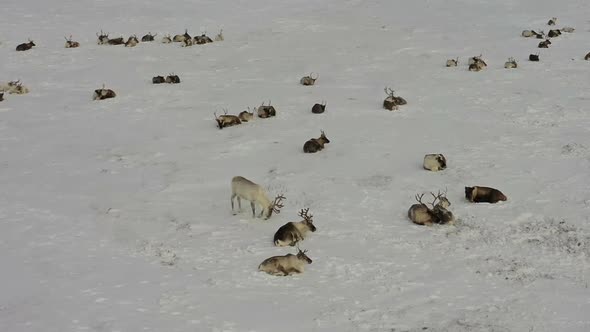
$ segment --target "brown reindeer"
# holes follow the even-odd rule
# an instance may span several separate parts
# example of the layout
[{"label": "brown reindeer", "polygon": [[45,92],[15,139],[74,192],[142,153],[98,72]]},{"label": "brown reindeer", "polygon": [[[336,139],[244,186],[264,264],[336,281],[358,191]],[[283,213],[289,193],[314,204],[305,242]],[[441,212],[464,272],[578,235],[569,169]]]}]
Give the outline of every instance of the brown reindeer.
[{"label": "brown reindeer", "polygon": [[307,250],[303,251],[297,248],[298,252],[296,255],[290,254],[283,256],[274,256],[266,259],[259,265],[258,270],[263,271],[269,274],[277,276],[286,276],[298,273],[303,273],[305,265],[313,263],[312,261],[306,254]]},{"label": "brown reindeer", "polygon": [[246,122],[250,121],[254,119],[254,114],[253,109],[251,112],[247,112],[251,110],[250,109],[248,106],[248,111],[245,110],[239,113],[238,117],[242,122]]},{"label": "brown reindeer", "polygon": [[109,39],[107,42],[108,45],[120,45],[125,44],[124,38],[122,37],[117,37],[119,38]]},{"label": "brown reindeer", "polygon": [[513,57],[510,57],[507,62],[506,61],[504,67],[507,69],[517,68],[518,66],[517,62],[516,61]]},{"label": "brown reindeer", "polygon": [[155,84],[161,84],[166,82],[164,77],[162,76],[156,76],[152,78],[152,83]]},{"label": "brown reindeer", "polygon": [[324,144],[330,143],[330,141],[325,135],[324,131],[322,129],[321,134],[322,135],[318,138],[312,138],[305,142],[303,148],[304,153],[314,153],[323,149],[324,148]]},{"label": "brown reindeer", "polygon": [[179,76],[172,73],[173,74],[170,74],[166,77],[165,82],[171,84],[177,84],[181,82]]},{"label": "brown reindeer", "polygon": [[16,47],[16,51],[25,51],[30,49],[34,46],[36,46],[32,40],[28,38],[29,42],[20,44]]},{"label": "brown reindeer", "polygon": [[317,73],[315,78],[313,78],[313,71],[310,75],[302,77],[300,80],[300,84],[304,85],[305,86],[309,86],[314,85],[316,80],[319,78],[319,73],[318,75]]},{"label": "brown reindeer", "polygon": [[155,40],[155,36],[157,36],[157,33],[153,35],[152,36],[151,32],[148,32],[148,34],[144,35],[141,39],[142,42],[153,42]]},{"label": "brown reindeer", "polygon": [[297,242],[303,240],[308,232],[315,232],[316,228],[313,224],[313,215],[308,215],[309,208],[301,209],[298,215],[304,219],[298,222],[289,222],[282,226],[278,229],[274,236],[274,242],[275,246],[295,246]]},{"label": "brown reindeer", "polygon": [[557,18],[556,17],[552,17],[548,22],[547,25],[555,25],[557,20]]},{"label": "brown reindeer", "polygon": [[327,103],[325,102],[322,104],[317,104],[319,103],[314,104],[311,110],[311,112],[315,114],[319,114],[324,113]]},{"label": "brown reindeer", "polygon": [[269,99],[269,105],[264,106],[264,101],[261,106],[258,107],[257,112],[258,117],[262,118],[266,118],[276,116],[276,109],[271,105],[271,101]]},{"label": "brown reindeer", "polygon": [[125,47],[135,47],[139,42],[139,41],[136,35],[131,35],[125,43]]},{"label": "brown reindeer", "polygon": [[194,43],[200,45],[213,42],[213,40],[204,33],[202,33],[202,35],[194,37]]},{"label": "brown reindeer", "polygon": [[586,60],[590,60],[590,51],[589,53],[585,55],[584,59]]},{"label": "brown reindeer", "polygon": [[220,31],[215,37],[215,41],[223,41],[224,39],[223,32],[222,34],[223,29],[220,29]]},{"label": "brown reindeer", "polygon": [[236,176],[232,178],[231,185],[232,192],[231,197],[231,201],[232,213],[234,210],[234,198],[237,198],[239,211],[241,208],[241,198],[250,201],[253,215],[255,219],[255,209],[256,203],[262,207],[259,217],[264,216],[265,220],[271,217],[273,212],[279,214],[282,207],[283,207],[282,200],[287,199],[281,194],[276,196],[273,202],[268,199],[267,194],[263,187],[241,176]]},{"label": "brown reindeer", "polygon": [[549,39],[545,39],[547,40],[541,42],[538,44],[538,48],[549,48],[549,45],[551,45],[551,41]]},{"label": "brown reindeer", "polygon": [[548,34],[546,35],[551,38],[560,36],[561,35],[561,31],[558,29],[554,29],[556,30],[549,30]]},{"label": "brown reindeer", "polygon": [[239,117],[234,115],[229,115],[227,114],[227,110],[224,111],[224,115],[217,116],[215,111],[214,113],[215,119],[218,125],[219,129],[223,129],[223,128],[241,124],[241,121]]},{"label": "brown reindeer", "polygon": [[4,99],[4,92],[0,92],[0,101],[3,101]]},{"label": "brown reindeer", "polygon": [[185,28],[185,33],[181,35],[175,35],[173,39],[174,42],[183,42],[187,39],[191,39],[192,37],[188,34],[188,30],[186,29]]},{"label": "brown reindeer", "polygon": [[446,62],[446,67],[456,67],[458,64],[458,58],[459,60],[458,56],[456,59],[448,59]]},{"label": "brown reindeer", "polygon": [[539,53],[535,54],[530,54],[529,57],[529,61],[536,62],[538,62],[540,60],[539,55]]},{"label": "brown reindeer", "polygon": [[506,201],[507,198],[501,191],[494,188],[479,186],[475,186],[471,187],[465,187],[465,196],[468,201],[477,203],[482,202],[492,203],[496,203],[499,201]]},{"label": "brown reindeer", "polygon": [[416,224],[430,226],[434,224],[453,224],[455,220],[454,215],[447,209],[451,204],[449,200],[446,197],[446,190],[444,194],[439,191],[437,195],[430,193],[434,198],[433,202],[431,203],[432,209],[427,204],[422,202],[423,194],[414,196],[418,203],[411,206],[408,211],[408,218]]},{"label": "brown reindeer", "polygon": [[383,108],[384,108],[391,111],[394,110],[398,110],[399,108],[398,106],[407,104],[406,100],[404,98],[397,96],[394,95],[394,90],[390,88],[386,87],[385,87],[384,91],[388,96],[383,102]]},{"label": "brown reindeer", "polygon": [[161,42],[164,43],[169,44],[167,43],[172,43],[172,39],[170,35],[168,34],[163,37]]},{"label": "brown reindeer", "polygon": [[98,89],[94,91],[93,99],[96,100],[102,100],[116,97],[116,93],[113,90],[109,89],[105,89],[104,84],[103,85],[102,89]]},{"label": "brown reindeer", "polygon": [[64,36],[65,40],[66,38],[65,48],[76,48],[80,46],[79,42],[76,41],[72,41],[72,36],[71,34],[69,39]]},{"label": "brown reindeer", "polygon": [[108,37],[108,33],[104,33],[101,29],[100,35],[99,33],[96,33],[98,39],[97,43],[100,45],[108,44],[109,39]]}]

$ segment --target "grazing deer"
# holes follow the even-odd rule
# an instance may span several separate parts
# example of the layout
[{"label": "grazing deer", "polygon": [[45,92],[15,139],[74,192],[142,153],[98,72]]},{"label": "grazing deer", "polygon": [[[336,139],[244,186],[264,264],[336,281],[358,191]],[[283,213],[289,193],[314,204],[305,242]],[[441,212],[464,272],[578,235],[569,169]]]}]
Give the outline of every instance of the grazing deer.
[{"label": "grazing deer", "polygon": [[419,225],[431,226],[433,224],[454,224],[455,219],[452,213],[447,209],[451,204],[449,200],[446,197],[446,192],[441,195],[440,190],[436,196],[431,191],[431,195],[435,198],[431,204],[432,208],[428,207],[428,204],[422,202],[423,194],[414,196],[418,203],[411,206],[408,211],[408,218],[413,222]]},{"label": "grazing deer", "polygon": [[248,111],[245,110],[239,113],[238,118],[239,116],[240,121],[245,122],[246,122],[250,121],[254,119],[254,114],[253,109],[251,112],[247,112],[251,110],[250,109],[248,106]]},{"label": "grazing deer", "polygon": [[116,93],[113,90],[109,89],[104,89],[104,83],[102,89],[98,89],[94,91],[93,99],[96,100],[102,100],[116,97]]},{"label": "grazing deer", "polygon": [[153,35],[152,36],[151,32],[148,32],[148,34],[144,35],[141,40],[143,42],[153,42],[155,38],[156,35],[157,37],[157,33]]},{"label": "grazing deer", "polygon": [[289,222],[282,226],[278,229],[274,236],[274,242],[275,246],[295,246],[297,242],[303,240],[309,231],[314,232],[316,231],[316,227],[313,224],[313,215],[308,215],[309,208],[303,209],[299,212],[299,216],[305,219],[301,221],[297,222]]},{"label": "grazing deer", "polygon": [[397,96],[394,95],[394,90],[390,89],[392,88],[385,87],[384,91],[389,96],[384,100],[383,105],[384,109],[393,110],[397,110],[400,108],[397,106],[407,104],[406,100],[404,98]]},{"label": "grazing deer", "polygon": [[109,40],[108,35],[108,33],[105,34],[101,29],[100,35],[99,33],[96,33],[96,34],[98,38],[97,43],[100,45],[107,44]]},{"label": "grazing deer", "polygon": [[557,19],[556,17],[552,17],[548,22],[548,23],[546,24],[551,26],[556,24]]},{"label": "grazing deer", "polygon": [[316,75],[316,78],[313,78],[313,71],[309,76],[305,76],[300,79],[300,83],[305,86],[309,86],[314,85],[316,80],[319,78],[319,74]]},{"label": "grazing deer", "polygon": [[530,54],[529,56],[529,60],[534,62],[538,62],[539,60],[539,53],[535,54]]},{"label": "grazing deer", "polygon": [[312,138],[305,142],[303,148],[304,153],[314,153],[323,149],[324,148],[324,144],[330,143],[330,141],[325,135],[324,131],[322,129],[321,131],[321,136],[318,138]]},{"label": "grazing deer", "polygon": [[250,202],[254,219],[255,215],[255,205],[257,204],[261,206],[260,217],[264,216],[265,220],[271,217],[273,212],[280,213],[280,209],[283,207],[282,200],[287,199],[281,194],[276,196],[272,203],[268,198],[266,192],[261,186],[241,176],[234,176],[231,181],[231,186],[232,192],[231,199],[232,213],[234,210],[234,198],[237,198],[239,208],[241,211],[241,198],[250,201]]},{"label": "grazing deer", "polygon": [[215,37],[215,41],[223,41],[224,39],[223,32],[222,34],[223,29],[220,29],[220,31]]},{"label": "grazing deer", "polygon": [[327,103],[325,102],[322,104],[317,104],[319,103],[314,104],[311,110],[311,112],[315,114],[319,114],[324,113]]},{"label": "grazing deer", "polygon": [[263,271],[269,274],[277,276],[286,276],[291,275],[297,273],[303,273],[305,265],[313,263],[312,261],[306,254],[307,250],[302,251],[297,247],[298,252],[296,255],[290,254],[283,256],[274,256],[266,259],[259,265],[258,270]]},{"label": "grazing deer", "polygon": [[448,59],[446,62],[446,67],[456,67],[458,64],[458,57],[455,59]]},{"label": "grazing deer", "polygon": [[125,47],[135,47],[139,42],[139,41],[136,35],[133,35],[128,38],[127,42],[125,42]]},{"label": "grazing deer", "polygon": [[164,83],[166,82],[164,77],[162,76],[156,76],[152,78],[152,83],[155,84],[159,84]]},{"label": "grazing deer", "polygon": [[504,68],[509,69],[513,68],[517,68],[518,65],[517,64],[516,60],[512,57],[510,57],[507,62],[505,62]]},{"label": "grazing deer", "polygon": [[590,60],[590,51],[589,53],[585,55],[584,59],[586,60]]},{"label": "grazing deer", "polygon": [[76,48],[80,46],[79,42],[76,41],[72,41],[72,36],[71,34],[69,39],[64,36],[65,40],[66,38],[65,48]]},{"label": "grazing deer", "polygon": [[161,42],[164,43],[169,44],[167,43],[172,43],[172,40],[170,35],[168,34],[163,37]]},{"label": "grazing deer", "polygon": [[564,27],[560,30],[563,32],[570,33],[572,33],[576,30],[572,27],[567,26],[569,27]]},{"label": "grazing deer", "polygon": [[224,111],[224,115],[217,116],[215,111],[214,113],[215,119],[218,125],[219,129],[223,129],[223,128],[241,124],[241,121],[239,117],[234,115],[229,115],[227,114],[227,110]]},{"label": "grazing deer", "polygon": [[117,37],[119,38],[109,39],[107,42],[108,45],[120,45],[125,44],[124,38],[122,37]]},{"label": "grazing deer", "polygon": [[165,80],[166,83],[175,84],[177,84],[181,82],[179,76],[172,73],[173,74],[168,75]]},{"label": "grazing deer", "polygon": [[545,39],[547,40],[541,42],[538,44],[538,48],[549,48],[549,45],[551,45],[551,41],[549,39]]},{"label": "grazing deer", "polygon": [[25,51],[30,49],[34,46],[36,46],[32,40],[28,38],[29,42],[20,44],[16,47],[16,51]]},{"label": "grazing deer", "polygon": [[437,171],[446,169],[447,165],[445,156],[442,154],[426,154],[424,157],[423,164],[423,168],[427,170],[433,171]]},{"label": "grazing deer", "polygon": [[271,105],[271,101],[269,99],[269,105],[265,106],[263,101],[261,106],[258,107],[257,112],[258,117],[262,118],[266,118],[276,116],[276,109]]},{"label": "grazing deer", "polygon": [[556,30],[550,30],[547,35],[547,36],[551,38],[556,37],[560,35],[561,35],[561,31],[558,29],[554,29]]},{"label": "grazing deer", "polygon": [[499,201],[506,201],[507,197],[500,191],[494,188],[479,186],[475,186],[471,187],[465,187],[465,196],[468,201],[477,203],[482,202],[492,203],[496,203]]}]

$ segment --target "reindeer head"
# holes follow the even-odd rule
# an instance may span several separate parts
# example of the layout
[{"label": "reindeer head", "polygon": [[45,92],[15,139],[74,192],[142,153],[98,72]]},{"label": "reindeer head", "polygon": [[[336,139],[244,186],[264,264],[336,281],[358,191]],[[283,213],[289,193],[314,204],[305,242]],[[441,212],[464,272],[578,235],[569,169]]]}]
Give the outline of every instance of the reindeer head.
[{"label": "reindeer head", "polygon": [[284,205],[282,204],[282,200],[287,199],[282,195],[284,194],[280,194],[275,197],[275,198],[273,202],[269,207],[266,213],[266,215],[264,219],[267,219],[271,217],[273,212],[277,214],[279,214],[281,209]]},{"label": "reindeer head", "polygon": [[307,250],[302,251],[297,245],[296,249],[297,247],[298,252],[296,257],[300,260],[303,260],[307,262],[307,264],[311,264],[313,262],[306,254]]},{"label": "reindeer head", "polygon": [[109,39],[108,36],[110,34],[106,33],[106,35],[101,29],[100,36],[97,32],[96,34],[98,38],[98,44],[107,44]]},{"label": "reindeer head", "polygon": [[303,222],[308,226],[311,232],[315,232],[316,231],[316,227],[313,224],[313,215],[309,214],[308,215],[309,208],[305,208],[307,209],[301,209],[301,210],[298,215],[303,218],[304,218]]},{"label": "reindeer head", "polygon": [[321,135],[319,139],[320,141],[321,139],[324,143],[330,143],[330,141],[326,136],[324,131],[322,129],[321,131]]}]

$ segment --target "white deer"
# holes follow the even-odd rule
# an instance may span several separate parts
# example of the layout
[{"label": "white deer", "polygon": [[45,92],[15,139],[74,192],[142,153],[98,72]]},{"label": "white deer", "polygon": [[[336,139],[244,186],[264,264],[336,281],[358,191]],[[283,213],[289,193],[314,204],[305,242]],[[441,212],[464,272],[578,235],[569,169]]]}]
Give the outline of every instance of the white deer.
[{"label": "white deer", "polygon": [[260,217],[264,216],[265,220],[271,217],[272,213],[274,212],[278,214],[283,206],[281,202],[285,197],[281,194],[276,197],[273,202],[269,200],[265,191],[261,186],[241,176],[236,176],[232,178],[231,184],[232,192],[231,199],[232,213],[234,210],[234,198],[237,198],[239,208],[241,211],[241,199],[249,200],[252,209],[253,217],[255,217],[255,206],[256,204],[260,205],[262,209],[259,216]]}]

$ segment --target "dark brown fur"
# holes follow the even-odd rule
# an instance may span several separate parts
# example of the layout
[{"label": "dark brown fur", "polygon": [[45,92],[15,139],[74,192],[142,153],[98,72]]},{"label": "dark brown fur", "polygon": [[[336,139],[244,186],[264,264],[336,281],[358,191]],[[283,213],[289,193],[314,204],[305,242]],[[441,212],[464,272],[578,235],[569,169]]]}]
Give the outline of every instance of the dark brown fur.
[{"label": "dark brown fur", "polygon": [[34,46],[36,46],[32,40],[28,40],[30,41],[28,43],[24,43],[20,44],[16,47],[16,51],[25,51],[30,49]]},{"label": "dark brown fur", "polygon": [[316,103],[311,109],[312,113],[317,114],[319,114],[324,113],[326,106],[326,104],[320,104]]},{"label": "dark brown fur", "polygon": [[152,83],[154,84],[158,84],[165,83],[166,81],[164,77],[162,76],[157,76],[152,78]]},{"label": "dark brown fur", "polygon": [[530,54],[529,56],[529,60],[534,62],[538,62],[539,60],[539,54]]},{"label": "dark brown fur", "polygon": [[265,107],[264,103],[260,106],[258,107],[257,112],[258,117],[262,118],[266,118],[276,116],[276,110],[271,104],[269,100],[269,105],[266,105]]},{"label": "dark brown fur", "polygon": [[148,34],[143,36],[141,40],[143,42],[150,42],[154,41],[154,37],[157,36],[157,33],[153,35],[152,35],[150,31]]},{"label": "dark brown fur", "polygon": [[496,189],[488,187],[478,186],[472,187],[465,187],[465,196],[468,201],[478,203],[483,202],[492,203],[496,203],[499,201],[506,201],[507,197],[500,191]]},{"label": "dark brown fur", "polygon": [[175,84],[177,84],[181,82],[179,76],[177,75],[172,75],[174,74],[167,76],[165,80],[166,83]]},{"label": "dark brown fur", "polygon": [[551,45],[551,41],[547,39],[546,40],[541,42],[538,44],[538,48],[549,48],[549,45]]},{"label": "dark brown fur", "polygon": [[107,42],[107,44],[112,45],[118,45],[125,44],[123,36],[118,38],[110,39]]},{"label": "dark brown fur", "polygon": [[585,55],[584,59],[586,60],[590,60],[590,51],[589,53]]},{"label": "dark brown fur", "polygon": [[303,151],[306,153],[314,153],[323,149],[324,148],[324,144],[330,143],[330,140],[326,137],[324,132],[322,130],[321,132],[321,136],[318,138],[312,138],[305,142],[303,147]]}]

